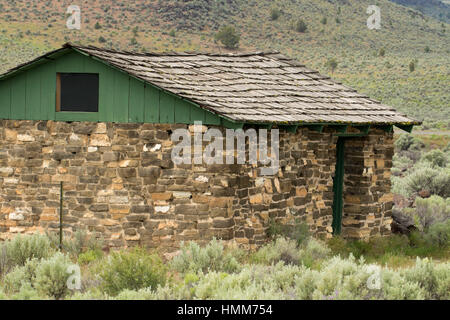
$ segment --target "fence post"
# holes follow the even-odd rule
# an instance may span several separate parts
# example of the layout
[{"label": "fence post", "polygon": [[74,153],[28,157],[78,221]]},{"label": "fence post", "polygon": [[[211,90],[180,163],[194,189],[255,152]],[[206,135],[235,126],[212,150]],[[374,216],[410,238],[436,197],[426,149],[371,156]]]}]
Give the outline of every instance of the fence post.
[{"label": "fence post", "polygon": [[59,225],[59,249],[62,250],[63,238],[63,183],[61,180],[60,185],[60,206]]}]

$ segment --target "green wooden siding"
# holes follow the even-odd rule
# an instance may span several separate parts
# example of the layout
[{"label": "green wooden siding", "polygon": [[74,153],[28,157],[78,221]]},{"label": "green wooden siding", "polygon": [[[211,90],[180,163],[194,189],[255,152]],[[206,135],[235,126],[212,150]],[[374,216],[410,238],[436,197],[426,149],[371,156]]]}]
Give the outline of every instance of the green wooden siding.
[{"label": "green wooden siding", "polygon": [[137,80],[133,78],[130,81],[129,105],[128,109],[129,115],[128,113],[129,122],[144,122],[145,116],[145,85]]},{"label": "green wooden siding", "polygon": [[11,96],[11,87],[8,85],[0,85],[0,118],[7,119],[11,118],[10,117]]},{"label": "green wooden siding", "polygon": [[[66,53],[57,57],[53,60],[49,59],[43,63],[41,62],[21,72],[0,81],[0,119],[32,120],[87,121],[149,123],[192,123],[199,120],[208,125],[223,125],[223,119],[216,115],[199,107],[196,104],[164,91],[151,84],[139,80],[102,62],[71,49]],[[56,112],[56,73],[99,73],[99,109],[97,113],[85,112]]]},{"label": "green wooden siding", "polygon": [[26,74],[22,73],[11,79],[11,108],[10,106],[11,114],[11,118],[16,119],[29,119],[26,116]]}]

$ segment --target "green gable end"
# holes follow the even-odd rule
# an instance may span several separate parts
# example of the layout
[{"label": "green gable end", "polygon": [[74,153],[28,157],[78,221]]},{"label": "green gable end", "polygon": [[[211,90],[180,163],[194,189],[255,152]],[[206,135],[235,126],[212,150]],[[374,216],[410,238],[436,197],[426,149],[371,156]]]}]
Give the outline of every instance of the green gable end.
[{"label": "green gable end", "polygon": [[[66,48],[46,57],[24,66],[0,79],[0,119],[31,120],[82,121],[133,123],[183,123],[188,124],[200,121],[207,125],[224,125],[228,127],[228,121],[215,114],[201,108],[194,103],[136,78],[102,61],[71,48]],[[56,112],[56,93],[57,73],[94,73],[99,75],[99,91],[98,112]]]}]

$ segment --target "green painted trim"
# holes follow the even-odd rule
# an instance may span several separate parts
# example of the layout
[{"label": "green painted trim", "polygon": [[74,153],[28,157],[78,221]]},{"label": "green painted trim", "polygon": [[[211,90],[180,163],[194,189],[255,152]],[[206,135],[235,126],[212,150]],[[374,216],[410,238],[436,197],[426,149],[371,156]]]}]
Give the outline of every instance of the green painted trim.
[{"label": "green painted trim", "polygon": [[225,127],[225,128],[237,130],[235,129],[242,129],[244,125],[244,123],[240,122],[233,122],[228,120],[224,118],[221,118],[221,125]]},{"label": "green painted trim", "polygon": [[339,133],[346,133],[348,126],[349,125],[330,125],[330,127],[334,129]]},{"label": "green painted trim", "polygon": [[213,113],[209,111],[204,109],[205,111],[205,120],[204,124],[207,125],[218,125],[218,127],[221,123],[221,119],[218,115]]},{"label": "green painted trim", "polygon": [[0,80],[4,80],[5,79],[10,78],[18,74],[33,68],[36,66],[47,63],[49,59],[50,60],[54,60],[54,59],[66,54],[75,48],[70,48],[64,47],[59,49],[58,49],[45,54],[45,55],[39,57],[25,64],[12,69],[3,74],[0,75]]},{"label": "green painted trim", "polygon": [[70,112],[65,111],[61,112],[55,112],[55,120],[60,121],[85,121],[98,122],[99,120],[99,113],[97,112]]},{"label": "green painted trim", "polygon": [[361,133],[367,135],[369,132],[371,125],[353,125],[353,127],[357,128]]},{"label": "green painted trim", "polygon": [[271,130],[273,126],[273,124],[272,123],[269,123],[265,124],[260,124],[257,126],[263,129]]},{"label": "green painted trim", "polygon": [[393,127],[392,125],[380,126],[382,125],[378,125],[373,127],[376,127],[374,128],[380,129],[388,133],[394,132],[393,131]]},{"label": "green painted trim", "polygon": [[337,142],[336,149],[336,160],[335,175],[333,179],[333,215],[332,226],[334,235],[338,235],[341,233],[342,225],[343,198],[343,188],[345,164],[345,138],[339,138]]},{"label": "green painted trim", "polygon": [[413,128],[413,125],[404,125],[396,124],[397,125],[394,125],[402,130],[407,131],[405,132],[411,133]]},{"label": "green painted trim", "polygon": [[298,128],[298,125],[292,125],[290,126],[281,126],[281,128],[285,128],[287,132],[292,133],[296,133]]},{"label": "green painted trim", "polygon": [[309,129],[317,132],[322,133],[324,128],[324,125],[312,125],[307,124],[303,125],[305,126]]}]

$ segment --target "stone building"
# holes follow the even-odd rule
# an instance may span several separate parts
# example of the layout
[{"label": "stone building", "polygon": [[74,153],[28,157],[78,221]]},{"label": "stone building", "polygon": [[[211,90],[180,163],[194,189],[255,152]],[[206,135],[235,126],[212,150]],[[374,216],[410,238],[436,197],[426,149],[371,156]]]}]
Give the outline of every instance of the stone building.
[{"label": "stone building", "polygon": [[[61,48],[11,70],[0,76],[0,213],[0,239],[10,238],[17,233],[28,233],[59,228],[60,182],[64,181],[63,226],[67,234],[81,228],[100,234],[110,246],[144,245],[175,250],[181,241],[192,240],[204,242],[216,237],[254,248],[264,242],[269,221],[288,223],[298,220],[307,222],[315,235],[329,237],[336,233],[353,239],[389,234],[393,201],[390,189],[390,171],[393,153],[393,125],[408,131],[418,122],[278,53],[224,54],[139,54],[66,44]],[[202,122],[202,133],[209,129],[275,129],[279,129],[279,170],[273,175],[261,175],[262,166],[249,163],[239,164],[175,164],[171,157],[175,144],[170,137],[176,129],[184,128],[194,135],[194,121]]]}]

